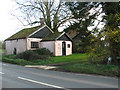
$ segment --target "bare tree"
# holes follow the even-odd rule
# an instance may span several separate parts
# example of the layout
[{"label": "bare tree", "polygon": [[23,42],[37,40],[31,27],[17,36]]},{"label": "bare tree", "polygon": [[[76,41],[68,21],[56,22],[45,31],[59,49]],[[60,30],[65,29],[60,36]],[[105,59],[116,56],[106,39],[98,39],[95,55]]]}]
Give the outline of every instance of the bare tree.
[{"label": "bare tree", "polygon": [[64,3],[66,3],[61,0],[25,0],[21,1],[17,0],[15,2],[18,4],[19,8],[24,15],[26,16],[22,17],[24,16],[21,17],[25,18],[23,19],[27,21],[29,25],[31,25],[35,24],[40,23],[40,18],[44,18],[46,24],[55,31],[59,28],[61,24],[62,24],[71,18],[71,13],[64,4]]}]

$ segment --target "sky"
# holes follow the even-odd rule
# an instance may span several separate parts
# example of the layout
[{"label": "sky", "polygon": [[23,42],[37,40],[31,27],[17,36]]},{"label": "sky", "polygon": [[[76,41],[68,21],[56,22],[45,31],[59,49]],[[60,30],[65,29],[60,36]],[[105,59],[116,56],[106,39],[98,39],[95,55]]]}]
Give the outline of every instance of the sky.
[{"label": "sky", "polygon": [[22,28],[23,28],[22,24],[18,21],[20,20],[17,20],[17,18],[15,16],[11,15],[14,10],[15,10],[16,4],[13,0],[1,0],[0,5],[0,24],[1,28],[0,33],[0,41],[3,40],[4,40],[12,35],[18,31]]},{"label": "sky", "polygon": [[15,12],[16,10],[17,5],[16,4],[14,0],[1,0],[0,5],[0,15],[1,13],[0,18],[0,24],[1,28],[0,33],[0,41],[2,41],[6,39],[14,34],[24,28],[27,28],[24,26],[23,25],[15,16],[11,15],[13,14],[17,15],[21,12],[17,11],[19,12]]},{"label": "sky", "polygon": [[[19,12],[15,12],[16,6],[17,6],[15,2],[13,1],[15,0],[1,0],[0,5],[0,24],[1,28],[0,33],[0,41],[2,41],[6,39],[17,32],[26,27],[22,25],[22,23],[14,16],[10,14],[15,14],[13,13],[18,14],[21,12],[17,11]],[[59,29],[59,30],[64,28],[65,27]]]}]

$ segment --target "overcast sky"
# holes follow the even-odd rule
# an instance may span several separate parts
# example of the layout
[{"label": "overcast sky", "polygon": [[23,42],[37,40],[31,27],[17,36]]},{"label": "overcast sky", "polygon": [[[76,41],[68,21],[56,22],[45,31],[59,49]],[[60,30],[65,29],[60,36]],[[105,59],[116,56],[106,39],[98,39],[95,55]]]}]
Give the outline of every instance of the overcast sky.
[{"label": "overcast sky", "polygon": [[12,16],[11,14],[15,8],[15,6],[16,6],[14,1],[10,0],[1,0],[0,5],[0,27],[1,25],[0,29],[1,27],[0,32],[0,40],[4,40],[9,37],[16,32],[19,31],[20,28],[23,28],[22,24],[18,21],[16,17]]},{"label": "overcast sky", "polygon": [[10,14],[16,14],[16,15],[21,12],[17,12],[17,14],[15,13],[16,9],[16,5],[17,6],[15,2],[13,1],[15,0],[1,0],[0,5],[0,24],[1,28],[0,33],[0,41],[3,40],[7,39],[9,37],[19,31],[24,28],[27,28],[21,24],[23,23],[19,23],[21,22],[14,16]]},{"label": "overcast sky", "polygon": [[15,4],[14,0],[1,0],[0,5],[0,27],[1,25],[0,34],[0,40],[5,40],[6,39],[17,32],[23,28],[25,28],[16,17],[11,15],[13,13],[15,13],[16,6],[16,2]]}]

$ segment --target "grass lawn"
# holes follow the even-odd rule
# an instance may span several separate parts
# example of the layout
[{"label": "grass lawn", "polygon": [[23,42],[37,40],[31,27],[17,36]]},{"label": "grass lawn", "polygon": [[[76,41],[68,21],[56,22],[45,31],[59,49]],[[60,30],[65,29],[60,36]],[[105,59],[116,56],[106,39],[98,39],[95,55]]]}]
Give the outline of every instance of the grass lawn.
[{"label": "grass lawn", "polygon": [[4,49],[0,49],[0,52],[4,52],[5,50]]},{"label": "grass lawn", "polygon": [[86,54],[74,54],[67,56],[63,56],[53,57],[52,59],[54,63],[75,63],[83,61],[87,61],[88,55]]},{"label": "grass lawn", "polygon": [[47,65],[45,64],[50,65],[64,65],[72,63],[72,64],[77,63],[83,63],[81,62],[87,63],[87,61],[88,55],[86,54],[74,54],[67,56],[63,56],[51,57],[50,60],[43,61],[39,60],[36,60],[34,63],[34,64],[39,65]]},{"label": "grass lawn", "polygon": [[61,56],[55,57],[51,57],[50,60],[36,60],[32,62],[21,59],[11,59],[15,57],[12,54],[9,58],[7,57],[3,57],[3,62],[11,63],[21,65],[44,65],[48,64],[49,65],[51,64],[60,65],[57,70],[71,72],[80,73],[95,74],[109,76],[119,76],[120,74],[120,72],[118,72],[119,69],[117,65],[113,65],[99,64],[91,64],[88,60],[89,56],[86,54],[82,54],[78,53],[80,54],[74,54],[67,56]]},{"label": "grass lawn", "polygon": [[117,71],[119,70],[118,66],[114,65],[105,65],[97,64],[99,65],[95,64],[88,64],[82,63],[84,64],[78,63],[76,64],[71,64],[63,66],[59,68],[58,69],[58,70],[70,72],[81,73],[94,74],[108,76],[119,76],[120,74],[120,72]]}]

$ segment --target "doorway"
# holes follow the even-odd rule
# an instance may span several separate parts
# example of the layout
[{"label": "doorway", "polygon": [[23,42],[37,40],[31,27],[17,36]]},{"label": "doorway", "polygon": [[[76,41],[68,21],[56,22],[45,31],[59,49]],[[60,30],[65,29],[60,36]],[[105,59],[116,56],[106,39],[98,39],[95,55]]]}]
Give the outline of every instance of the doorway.
[{"label": "doorway", "polygon": [[65,56],[66,54],[66,42],[62,42],[62,55]]},{"label": "doorway", "polygon": [[13,53],[15,56],[17,53],[17,49],[15,47]]}]

